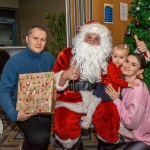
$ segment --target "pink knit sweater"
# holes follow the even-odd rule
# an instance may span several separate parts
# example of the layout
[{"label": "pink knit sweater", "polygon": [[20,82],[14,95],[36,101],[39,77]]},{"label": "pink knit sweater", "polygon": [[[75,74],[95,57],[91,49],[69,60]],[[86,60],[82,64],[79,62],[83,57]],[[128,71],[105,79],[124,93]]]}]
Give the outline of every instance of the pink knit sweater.
[{"label": "pink knit sweater", "polygon": [[123,97],[122,101],[119,99],[114,100],[114,102],[117,106],[120,116],[121,119],[124,125],[129,129],[131,129],[135,137],[136,142],[137,141],[141,141],[149,145],[150,145],[150,95],[148,89],[144,83],[140,80],[138,78],[135,82],[139,84],[139,86],[134,88],[135,89],[129,88],[124,88],[122,91],[122,97]]}]

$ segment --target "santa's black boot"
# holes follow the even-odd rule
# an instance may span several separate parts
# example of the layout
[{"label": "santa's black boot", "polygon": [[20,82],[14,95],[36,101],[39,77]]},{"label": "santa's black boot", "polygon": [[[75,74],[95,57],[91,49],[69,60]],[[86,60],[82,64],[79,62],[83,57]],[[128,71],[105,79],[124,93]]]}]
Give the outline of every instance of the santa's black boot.
[{"label": "santa's black boot", "polygon": [[71,150],[84,150],[83,143],[81,138],[79,138],[78,142],[73,146]]},{"label": "santa's black boot", "polygon": [[123,145],[124,142],[116,144],[111,143],[107,143],[99,139],[97,139],[98,143],[97,149],[100,150],[115,150]]},{"label": "santa's black boot", "polygon": [[102,140],[98,139],[96,140],[98,140],[98,144],[97,149],[100,150],[115,150],[116,146],[115,148],[115,144],[103,142]]}]

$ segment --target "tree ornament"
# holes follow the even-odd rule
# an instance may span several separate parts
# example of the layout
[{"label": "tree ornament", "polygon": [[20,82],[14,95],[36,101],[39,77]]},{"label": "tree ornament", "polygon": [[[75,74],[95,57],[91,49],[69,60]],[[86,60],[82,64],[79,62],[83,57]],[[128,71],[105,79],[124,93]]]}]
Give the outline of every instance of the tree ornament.
[{"label": "tree ornament", "polygon": [[137,8],[136,6],[136,10],[139,11],[140,9],[139,5]]},{"label": "tree ornament", "polygon": [[130,37],[132,35],[131,30],[129,27],[127,31],[125,34],[125,36]]},{"label": "tree ornament", "polygon": [[139,19],[136,19],[135,22],[135,26],[138,27],[140,26],[140,22]]}]

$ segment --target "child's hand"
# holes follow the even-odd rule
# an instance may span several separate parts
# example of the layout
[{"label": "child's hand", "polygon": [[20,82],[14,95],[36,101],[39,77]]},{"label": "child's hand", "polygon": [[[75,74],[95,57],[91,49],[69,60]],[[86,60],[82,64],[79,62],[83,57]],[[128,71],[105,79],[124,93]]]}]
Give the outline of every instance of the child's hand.
[{"label": "child's hand", "polygon": [[139,74],[137,77],[142,80],[144,79],[144,78],[143,74]]},{"label": "child's hand", "polygon": [[128,83],[128,87],[133,88],[138,86],[140,84],[136,83],[130,82]]},{"label": "child's hand", "polygon": [[144,69],[141,69],[137,74],[137,78],[142,79],[144,79],[144,74],[143,76]]}]

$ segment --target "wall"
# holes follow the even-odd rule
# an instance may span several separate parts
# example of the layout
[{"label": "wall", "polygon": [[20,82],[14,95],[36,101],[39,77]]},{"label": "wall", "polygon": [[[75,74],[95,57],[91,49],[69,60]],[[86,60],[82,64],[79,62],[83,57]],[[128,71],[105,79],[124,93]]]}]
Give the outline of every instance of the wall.
[{"label": "wall", "polygon": [[[15,8],[19,8],[19,12],[18,21],[19,19],[18,27],[18,29],[20,25],[21,37],[21,41],[22,45],[25,45],[25,34],[28,28],[34,25],[40,25],[46,27],[47,25],[47,21],[45,18],[45,13],[48,12],[65,11],[65,0],[18,0],[0,0],[0,7],[6,7]],[[120,2],[122,2],[130,4],[131,1],[134,1],[132,0],[93,0],[93,9],[94,7],[93,14],[93,20],[97,20],[101,22],[102,23],[104,23],[104,3],[112,4],[114,13],[113,16],[114,16],[114,20],[113,24],[108,24],[107,22],[106,26],[112,31],[112,35],[114,43],[115,44],[119,43],[123,41],[124,34],[126,31],[126,27],[128,23],[129,19],[128,21],[120,21]],[[48,43],[47,41],[47,45],[48,47]]]},{"label": "wall", "polygon": [[18,0],[0,0],[0,7],[4,7],[13,8],[19,8],[19,5]]},{"label": "wall", "polygon": [[[58,12],[65,11],[65,1],[63,0],[27,0],[19,0],[19,8],[20,6],[19,13],[20,23],[21,29],[21,33],[22,45],[25,45],[25,34],[28,28],[35,25],[39,25],[45,27],[46,29],[47,25],[47,20],[45,18],[45,14],[48,12]],[[48,41],[47,43],[47,48],[48,46]]]},{"label": "wall", "polygon": [[[93,14],[93,20],[97,20],[101,22],[101,23],[106,25],[112,32],[113,42],[115,44],[123,42],[124,35],[126,31],[126,28],[130,20],[130,16],[129,15],[128,21],[120,21],[120,2],[127,3],[128,3],[128,9],[129,11],[130,3],[134,0],[102,0],[104,1],[98,0],[93,0],[93,9],[94,7]],[[113,5],[113,24],[104,23],[104,3],[111,4]]]},{"label": "wall", "polygon": [[11,46],[13,45],[13,39],[12,41],[13,36],[12,35],[11,24],[2,24],[4,23],[0,24],[0,45],[4,45]]},{"label": "wall", "polygon": [[[1,23],[3,23],[5,22],[5,25],[4,26],[8,24],[10,25],[9,27],[9,31],[6,29],[4,27],[1,31],[3,30],[2,35],[0,39],[0,44],[3,44],[3,41],[6,46],[6,44],[9,45],[17,45],[17,40],[20,45],[19,27],[18,22],[18,13],[17,13],[19,8],[19,4],[18,0],[0,0],[0,17],[3,17],[0,20]],[[12,18],[11,22],[9,19],[7,20],[6,18]],[[14,31],[12,35],[12,29],[13,27],[13,31]],[[16,32],[15,33],[15,28],[18,31]],[[12,41],[12,37],[14,38]],[[2,24],[0,25],[3,26]],[[3,37],[4,35],[4,39]]]}]

